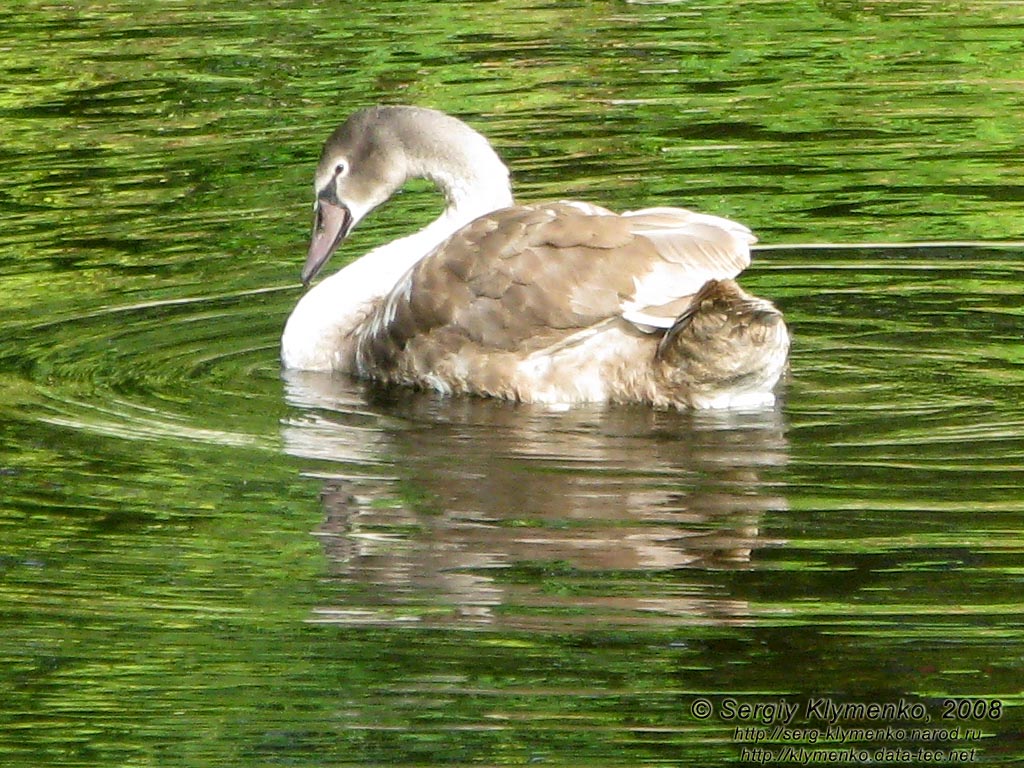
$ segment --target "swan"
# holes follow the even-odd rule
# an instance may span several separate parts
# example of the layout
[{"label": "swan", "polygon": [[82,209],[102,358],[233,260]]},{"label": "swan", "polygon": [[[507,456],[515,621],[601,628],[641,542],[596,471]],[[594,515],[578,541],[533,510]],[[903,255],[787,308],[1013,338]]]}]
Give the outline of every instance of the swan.
[{"label": "swan", "polygon": [[[643,403],[658,407],[695,408],[757,407],[774,403],[774,388],[786,365],[790,338],[781,313],[771,302],[746,293],[733,279],[750,263],[751,230],[728,219],[672,207],[654,207],[618,214],[591,203],[572,201],[526,204],[513,202],[508,170],[485,137],[459,119],[432,109],[410,106],[377,106],[356,111],[327,138],[316,170],[313,232],[301,278],[306,290],[287,320],[281,342],[281,362],[286,369],[338,372],[385,383],[563,406],[587,402]],[[407,180],[419,177],[433,182],[444,196],[445,208],[438,218],[421,230],[375,249],[309,288],[309,284],[360,221],[399,190]]]}]

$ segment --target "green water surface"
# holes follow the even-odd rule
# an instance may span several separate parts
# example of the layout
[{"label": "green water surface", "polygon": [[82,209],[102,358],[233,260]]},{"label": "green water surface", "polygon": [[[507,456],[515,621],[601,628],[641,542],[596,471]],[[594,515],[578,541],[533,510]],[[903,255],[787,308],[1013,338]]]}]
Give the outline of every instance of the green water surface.
[{"label": "green water surface", "polygon": [[[0,10],[0,758],[2,766],[707,766],[737,764],[1016,765],[1023,759],[1021,701],[1024,688],[1024,185],[1024,6],[1012,0],[605,2],[50,2],[19,0]],[[522,199],[579,198],[619,209],[678,204],[746,222],[763,242],[743,285],[781,306],[795,339],[780,406],[763,413],[693,415],[619,406],[558,413],[511,404],[379,391],[351,382],[279,371],[278,335],[295,300],[309,222],[312,173],[322,140],[351,110],[378,102],[426,104],[460,115],[495,141]],[[441,201],[420,183],[366,221],[337,257],[340,263],[430,220]],[[832,723],[818,706],[902,702],[922,710],[837,716]],[[775,731],[782,703],[798,707],[787,732]],[[826,745],[843,753],[784,753]]]}]

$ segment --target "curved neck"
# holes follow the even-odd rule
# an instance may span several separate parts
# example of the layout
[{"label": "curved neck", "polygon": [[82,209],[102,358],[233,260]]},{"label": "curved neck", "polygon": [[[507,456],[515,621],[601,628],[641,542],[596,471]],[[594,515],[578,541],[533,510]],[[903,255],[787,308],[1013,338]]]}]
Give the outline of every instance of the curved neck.
[{"label": "curved neck", "polygon": [[446,209],[438,219],[426,229],[441,228],[442,222],[447,222],[451,234],[477,217],[513,205],[513,200],[507,168],[485,139],[473,130],[451,137],[451,141],[427,154],[410,152],[408,159],[408,178],[424,178],[434,183],[446,200]]},{"label": "curved neck", "polygon": [[313,370],[351,371],[354,359],[354,331],[415,264],[451,235],[477,218],[513,204],[508,170],[482,136],[470,130],[468,135],[458,135],[439,151],[408,156],[407,178],[425,178],[433,182],[444,195],[447,207],[438,218],[419,231],[376,248],[320,282],[304,295],[289,318],[282,339],[282,359],[286,367]]},{"label": "curved neck", "polygon": [[450,136],[444,144],[429,147],[429,151],[407,150],[407,179],[424,178],[432,182],[444,196],[446,207],[439,217],[419,231],[375,249],[362,258],[371,258],[381,265],[391,280],[388,291],[407,269],[457,231],[479,217],[510,206],[513,202],[508,169],[481,135],[465,126],[466,130]]},{"label": "curved neck", "polygon": [[[417,140],[404,142],[405,179],[422,178],[432,181],[445,198],[446,208],[434,221],[414,233],[387,243],[371,251],[342,271],[346,271],[363,261],[365,302],[384,296],[412,266],[450,236],[480,216],[511,206],[513,202],[508,169],[484,137],[464,124],[456,123],[458,129],[442,133],[443,139],[422,140],[423,134],[417,134]],[[372,262],[376,266],[370,271],[364,262]]]}]

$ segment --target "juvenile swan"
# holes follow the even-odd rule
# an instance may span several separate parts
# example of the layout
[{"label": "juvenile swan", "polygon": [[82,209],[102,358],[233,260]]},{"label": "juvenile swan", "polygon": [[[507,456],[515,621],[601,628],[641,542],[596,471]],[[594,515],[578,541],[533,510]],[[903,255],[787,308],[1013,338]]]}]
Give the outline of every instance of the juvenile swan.
[{"label": "juvenile swan", "polygon": [[656,207],[620,214],[580,201],[517,205],[512,198],[507,169],[484,137],[459,120],[434,110],[405,106],[380,106],[356,112],[327,139],[316,171],[313,233],[301,279],[307,286],[355,226],[414,176],[431,180],[445,196],[446,208],[435,221],[418,232],[379,247],[320,282],[302,297],[287,321],[282,340],[282,364],[288,368],[339,372],[389,383],[541,403],[634,402],[682,408],[746,407],[773,403],[773,389],[785,365],[790,340],[780,312],[769,302],[746,293],[732,279],[750,263],[751,232],[739,223],[678,208]]}]

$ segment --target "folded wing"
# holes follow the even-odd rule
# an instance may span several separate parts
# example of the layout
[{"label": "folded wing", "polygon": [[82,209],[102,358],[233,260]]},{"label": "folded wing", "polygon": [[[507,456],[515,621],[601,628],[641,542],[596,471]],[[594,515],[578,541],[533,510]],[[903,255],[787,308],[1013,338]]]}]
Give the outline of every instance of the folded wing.
[{"label": "folded wing", "polygon": [[515,352],[518,357],[545,349],[600,324],[621,318],[647,334],[669,328],[688,302],[708,280],[736,277],[749,263],[753,236],[747,228],[729,220],[676,208],[649,208],[619,215],[587,203],[561,202],[544,205],[515,206],[483,216],[453,235],[411,269],[361,327],[357,344],[357,365],[361,370],[393,371],[403,380],[416,377],[416,371],[434,370],[445,360]]}]

